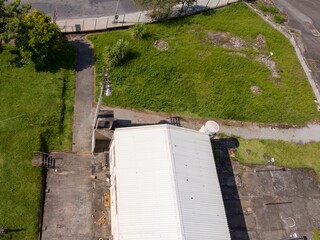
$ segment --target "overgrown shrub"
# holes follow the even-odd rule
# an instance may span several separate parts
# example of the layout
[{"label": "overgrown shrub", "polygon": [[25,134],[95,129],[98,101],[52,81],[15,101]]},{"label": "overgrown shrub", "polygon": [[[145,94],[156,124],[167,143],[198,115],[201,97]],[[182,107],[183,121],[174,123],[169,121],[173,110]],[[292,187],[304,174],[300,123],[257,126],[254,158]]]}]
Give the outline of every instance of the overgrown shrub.
[{"label": "overgrown shrub", "polygon": [[263,12],[268,12],[272,14],[278,14],[279,12],[278,8],[275,6],[271,6],[263,3],[259,5],[259,9]]},{"label": "overgrown shrub", "polygon": [[284,23],[286,19],[285,16],[284,16],[280,14],[276,14],[275,16],[274,14],[274,20],[275,22],[280,24]]},{"label": "overgrown shrub", "polygon": [[107,66],[113,67],[119,65],[123,62],[129,51],[129,42],[123,39],[119,39],[114,45],[110,46],[106,46],[104,49],[104,59]]},{"label": "overgrown shrub", "polygon": [[139,23],[135,24],[132,28],[132,35],[134,39],[143,39],[145,37],[146,33],[146,29],[145,24],[142,23]]},{"label": "overgrown shrub", "polygon": [[268,11],[273,14],[278,14],[279,12],[278,8],[275,6],[269,6],[269,7]]},{"label": "overgrown shrub", "polygon": [[261,4],[260,6],[259,4],[259,9],[263,12],[268,12],[268,6],[265,4]]}]

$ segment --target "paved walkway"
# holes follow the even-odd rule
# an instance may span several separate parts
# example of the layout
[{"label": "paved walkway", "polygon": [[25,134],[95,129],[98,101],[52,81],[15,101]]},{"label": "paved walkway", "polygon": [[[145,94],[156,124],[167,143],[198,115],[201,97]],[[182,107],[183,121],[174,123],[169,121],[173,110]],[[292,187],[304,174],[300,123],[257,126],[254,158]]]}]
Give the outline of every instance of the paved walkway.
[{"label": "paved walkway", "polygon": [[[320,141],[320,124],[308,124],[307,126],[299,128],[290,127],[266,126],[258,125],[260,124],[243,123],[235,121],[230,121],[216,120],[220,126],[220,133],[225,133],[223,134],[238,136],[245,139],[266,139],[290,141],[298,143],[305,143],[313,141]],[[141,111],[124,109],[113,107],[108,107],[108,109],[114,110],[116,120],[117,119],[126,119],[131,120],[133,124],[140,125],[147,124],[170,123],[170,119],[173,115],[162,113],[158,113],[150,111]],[[207,120],[193,118],[181,117],[180,122],[181,126],[184,127],[199,130],[201,127]]]},{"label": "paved walkway", "polygon": [[[72,240],[76,239],[81,240],[93,240],[108,239],[110,232],[110,224],[107,219],[109,218],[108,211],[104,205],[104,194],[107,190],[105,177],[107,173],[105,166],[105,156],[103,153],[92,158],[91,151],[92,121],[94,109],[93,107],[94,61],[93,50],[90,44],[80,35],[69,36],[69,40],[73,43],[77,51],[76,64],[76,79],[74,111],[73,126],[73,143],[72,152],[67,153],[57,152],[51,152],[50,155],[57,159],[55,169],[48,169],[47,178],[42,230],[42,240]],[[90,178],[92,174],[96,178]]]},{"label": "paved walkway", "polygon": [[73,39],[70,39],[74,45],[77,51],[76,64],[76,79],[74,111],[73,124],[73,144],[72,151],[74,152],[91,153],[91,141],[92,131],[91,129],[93,113],[93,102],[94,94],[93,96],[94,88],[93,84],[94,80],[94,59],[92,46],[83,38],[80,36],[74,36]]}]

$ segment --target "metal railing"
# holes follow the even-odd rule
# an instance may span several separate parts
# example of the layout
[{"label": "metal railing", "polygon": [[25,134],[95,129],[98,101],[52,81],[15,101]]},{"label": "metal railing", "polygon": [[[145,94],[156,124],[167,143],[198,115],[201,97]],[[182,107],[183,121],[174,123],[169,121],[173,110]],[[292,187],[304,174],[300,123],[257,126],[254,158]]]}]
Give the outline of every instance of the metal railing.
[{"label": "metal railing", "polygon": [[[60,29],[64,33],[85,32],[92,31],[105,30],[115,28],[130,26],[140,22],[147,23],[152,21],[150,17],[148,16],[148,12],[138,12],[123,14],[118,15],[117,21],[114,16],[109,16],[97,18],[65,19],[67,20],[55,20]],[[237,2],[240,0],[198,0],[194,6],[190,8],[186,8],[184,12],[182,13],[177,9],[181,9],[181,5],[176,6],[173,12],[173,17],[190,14],[220,7],[227,5],[231,3]]]}]

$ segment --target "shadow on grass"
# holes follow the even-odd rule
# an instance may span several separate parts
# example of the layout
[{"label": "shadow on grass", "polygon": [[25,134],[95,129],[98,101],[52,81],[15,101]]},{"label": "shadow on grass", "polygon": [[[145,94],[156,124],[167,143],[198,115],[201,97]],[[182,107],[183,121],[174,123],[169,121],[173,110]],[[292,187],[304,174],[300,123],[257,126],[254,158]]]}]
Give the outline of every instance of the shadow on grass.
[{"label": "shadow on grass", "polygon": [[14,59],[9,61],[11,65],[13,65],[15,67],[19,68],[23,66],[22,60],[20,55],[19,50],[15,49],[11,50],[10,51],[10,52],[14,57],[15,55]]},{"label": "shadow on grass", "polygon": [[237,148],[239,145],[239,141],[235,138],[224,138],[222,139],[215,139],[211,140],[211,143],[214,154],[216,167],[217,171],[222,194],[224,204],[231,237],[232,240],[249,240],[249,237],[246,225],[239,194],[236,183],[232,165],[231,160],[229,156],[228,149],[233,148]]},{"label": "shadow on grass", "polygon": [[[65,118],[66,104],[66,76],[62,77],[64,78],[60,78],[60,79],[62,82],[61,100],[61,110],[59,122],[59,135],[61,136],[63,134],[64,130],[64,122]],[[61,146],[62,144],[62,142],[60,138],[59,143]]]},{"label": "shadow on grass", "polygon": [[[41,72],[48,72],[55,73],[59,71],[61,69],[67,69],[69,70],[74,69],[74,51],[70,46],[70,44],[65,42],[61,45],[59,49],[57,49],[50,53],[50,54],[47,59],[35,66],[36,71]],[[10,50],[10,53],[14,55],[14,59],[10,61],[11,64],[16,67],[22,67],[24,64],[21,57],[20,53],[18,49],[12,49],[14,50]]]},{"label": "shadow on grass", "polygon": [[48,153],[49,151],[49,149],[47,141],[46,137],[47,139],[46,133],[41,133],[40,136],[40,151],[43,152]]},{"label": "shadow on grass", "polygon": [[8,228],[8,230],[7,228],[5,232],[8,233],[13,232],[17,232],[26,231],[26,229],[25,228],[21,228],[13,229]]},{"label": "shadow on grass", "polygon": [[141,55],[141,53],[134,51],[130,50],[127,54],[124,60],[123,61],[122,63],[121,61],[121,65],[125,65],[131,63],[129,62],[140,57]]}]

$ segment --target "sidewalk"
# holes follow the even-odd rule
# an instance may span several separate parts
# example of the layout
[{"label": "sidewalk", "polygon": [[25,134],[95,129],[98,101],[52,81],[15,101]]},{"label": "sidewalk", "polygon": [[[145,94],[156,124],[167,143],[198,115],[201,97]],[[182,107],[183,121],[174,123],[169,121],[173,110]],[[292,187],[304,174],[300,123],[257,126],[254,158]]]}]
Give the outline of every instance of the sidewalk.
[{"label": "sidewalk", "polygon": [[77,51],[76,64],[76,76],[75,95],[74,106],[73,129],[73,142],[72,151],[74,152],[91,153],[91,141],[92,129],[91,129],[93,113],[94,109],[93,110],[94,92],[93,88],[94,70],[94,62],[93,49],[91,45],[84,39],[78,36],[75,36],[74,39],[70,39],[74,45]]},{"label": "sidewalk", "polygon": [[[69,33],[94,31],[98,31],[116,28],[130,26],[140,22],[147,23],[152,21],[147,15],[148,12],[139,11],[139,12],[119,15],[117,20],[115,20],[114,16],[108,16],[97,18],[87,18],[64,20],[57,20],[56,22],[59,27],[63,33]],[[231,3],[237,2],[239,0],[199,0],[196,5],[188,10],[186,14],[203,11],[208,9],[212,9],[220,7],[225,6]],[[175,9],[179,9],[182,7],[178,5]]]},{"label": "sidewalk", "polygon": [[[298,143],[306,143],[314,141],[320,141],[320,124],[309,124],[306,126],[300,128],[292,127],[279,127],[275,125],[264,126],[253,123],[243,123],[235,121],[229,122],[221,120],[216,120],[220,126],[220,131],[218,132],[231,136],[237,136],[246,139],[261,139],[280,140]],[[170,117],[177,116],[164,113],[160,113],[149,111],[143,111],[124,109],[116,107],[108,107],[108,109],[114,111],[116,119],[122,119],[131,120],[134,125],[153,124],[166,123],[170,123]],[[202,125],[206,123],[207,119],[201,119],[184,117],[180,117],[180,123],[182,127],[198,130],[200,129]]]}]

